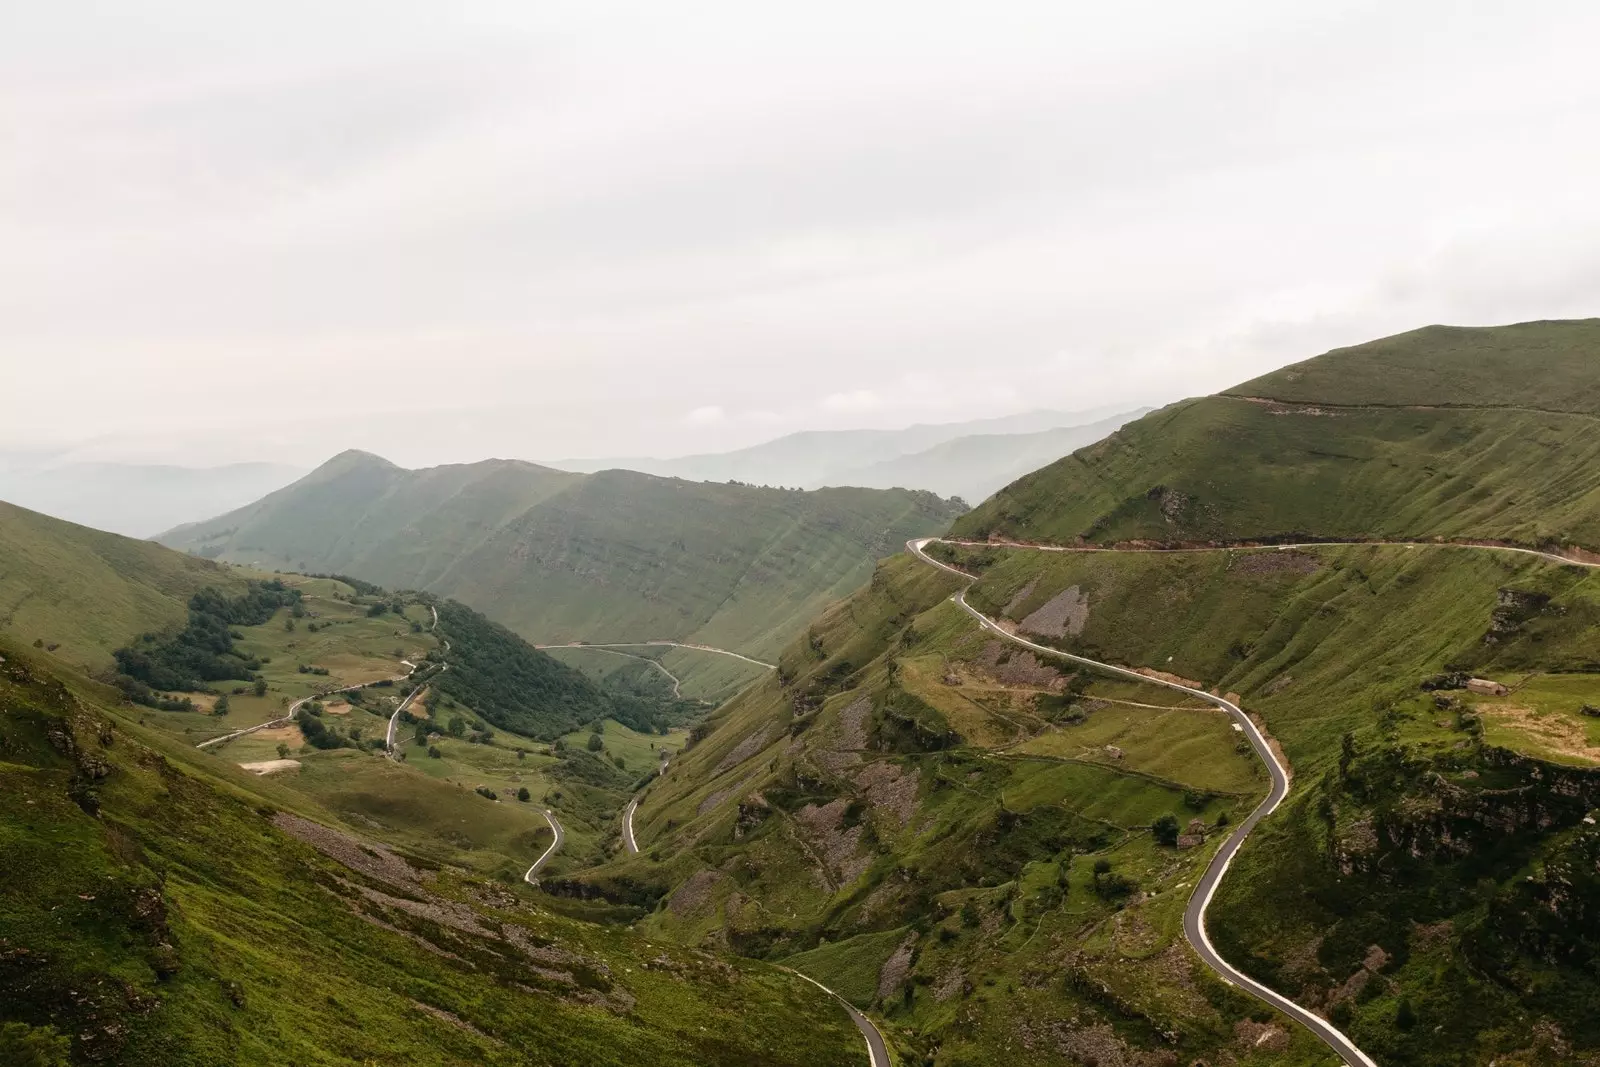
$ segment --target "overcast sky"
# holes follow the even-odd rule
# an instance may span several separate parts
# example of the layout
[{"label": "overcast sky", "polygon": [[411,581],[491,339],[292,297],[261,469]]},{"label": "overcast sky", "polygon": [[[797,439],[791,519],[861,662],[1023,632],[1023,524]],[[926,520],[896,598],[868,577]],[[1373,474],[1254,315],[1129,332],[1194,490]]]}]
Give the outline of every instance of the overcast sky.
[{"label": "overcast sky", "polygon": [[343,447],[365,447],[405,463],[721,450],[800,429],[950,421],[1036,408],[1161,401],[1222,388],[1287,361],[1433,321],[1472,324],[1600,313],[1600,5],[1589,3],[1007,3],[381,2],[160,0],[0,2],[0,450],[59,450],[74,457],[206,464],[263,458],[311,465]]}]

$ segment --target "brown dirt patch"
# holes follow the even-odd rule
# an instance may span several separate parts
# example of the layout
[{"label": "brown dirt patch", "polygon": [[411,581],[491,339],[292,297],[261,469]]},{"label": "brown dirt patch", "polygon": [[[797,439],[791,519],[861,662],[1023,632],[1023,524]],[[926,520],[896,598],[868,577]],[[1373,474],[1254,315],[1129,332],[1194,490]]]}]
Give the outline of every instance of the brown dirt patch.
[{"label": "brown dirt patch", "polygon": [[292,724],[286,726],[267,729],[258,731],[252,736],[257,739],[277,743],[286,743],[290,749],[296,749],[305,744],[304,737],[298,725]]},{"label": "brown dirt patch", "polygon": [[1081,634],[1089,616],[1089,598],[1076,584],[1064,590],[1022,620],[1019,629],[1037,634],[1056,637]]},{"label": "brown dirt patch", "polygon": [[1002,614],[1007,617],[1014,618],[1015,614],[1036,589],[1038,578],[1033,578],[1022,588],[1016,593],[1003,610]]},{"label": "brown dirt patch", "polygon": [[403,890],[416,891],[421,889],[423,879],[432,879],[432,872],[419,872],[382,845],[369,845],[353,837],[290,813],[278,812],[271,821],[282,831],[310,845],[315,849],[345,866],[374,880]]},{"label": "brown dirt patch", "polygon": [[916,811],[920,777],[917,771],[906,772],[896,764],[882,761],[870,764],[855,777],[855,783],[864,790],[868,801],[874,808],[892,816],[901,829],[907,825]]},{"label": "brown dirt patch", "polygon": [[1186,678],[1177,674],[1146,667],[1133,668],[1136,673],[1149,677],[1204,691],[1207,687],[1201,682]]},{"label": "brown dirt patch", "polygon": [[1250,1051],[1284,1051],[1288,1049],[1290,1042],[1289,1034],[1283,1029],[1273,1024],[1264,1024],[1248,1021],[1241,1021],[1235,1024],[1235,1037],[1238,1044]]},{"label": "brown dirt patch", "polygon": [[753,757],[766,747],[771,730],[769,726],[752,733],[739,742],[719,763],[712,771],[712,776],[715,777]]},{"label": "brown dirt patch", "polygon": [[702,913],[710,902],[713,890],[724,877],[720,872],[713,870],[702,870],[689,877],[669,899],[668,911],[677,918],[686,918]]},{"label": "brown dirt patch", "polygon": [[351,706],[348,702],[340,701],[323,705],[325,714],[338,715],[348,715],[351,710]]},{"label": "brown dirt patch", "polygon": [[1235,556],[1230,569],[1235,573],[1249,575],[1285,574],[1306,575],[1313,573],[1321,567],[1321,561],[1307,552],[1295,550],[1251,551]]},{"label": "brown dirt patch", "polygon": [[1590,743],[1583,725],[1573,719],[1558,713],[1541,714],[1529,708],[1511,705],[1479,704],[1475,710],[1498,724],[1526,735],[1541,746],[1565,755],[1592,762],[1600,759],[1600,747]]},{"label": "brown dirt patch", "polygon": [[486,1034],[458,1016],[448,1011],[413,999],[413,1006],[425,1013],[456,1028],[472,1034],[494,1045],[503,1047],[504,1043],[498,1039]]},{"label": "brown dirt patch", "polygon": [[844,798],[838,798],[823,806],[807,805],[795,814],[794,819],[811,846],[820,852],[820,857],[841,886],[854,881],[871,863],[871,856],[860,854],[859,842],[863,832],[863,826],[843,827],[843,820],[848,804]]},{"label": "brown dirt patch", "polygon": [[299,771],[302,766],[301,761],[290,759],[272,760],[240,763],[239,766],[260,776],[264,776],[287,771]]},{"label": "brown dirt patch", "polygon": [[1064,688],[1065,680],[1055,666],[1043,662],[1033,653],[996,640],[989,640],[975,663],[985,674],[1006,685],[1038,687],[1055,692]]},{"label": "brown dirt patch", "polygon": [[918,937],[915,931],[911,931],[881,967],[877,991],[879,1000],[888,1000],[898,992],[910,971],[913,953]]}]

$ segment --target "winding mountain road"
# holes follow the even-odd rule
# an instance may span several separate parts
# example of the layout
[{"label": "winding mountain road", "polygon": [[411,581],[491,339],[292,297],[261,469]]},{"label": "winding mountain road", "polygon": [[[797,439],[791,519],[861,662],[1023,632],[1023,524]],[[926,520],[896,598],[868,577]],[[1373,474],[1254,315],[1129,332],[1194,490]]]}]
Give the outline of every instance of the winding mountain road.
[{"label": "winding mountain road", "polygon": [[[1278,808],[1290,791],[1289,774],[1249,716],[1233,702],[1204,691],[1037,644],[1008,631],[967,603],[965,587],[950,599],[990,633],[1035,652],[1073,662],[1101,672],[1179,691],[1221,708],[1231,716],[1269,770],[1272,784],[1267,797],[1230,835],[1212,859],[1192,894],[1184,915],[1184,935],[1197,954],[1222,979],[1278,1009],[1315,1033],[1350,1067],[1377,1067],[1376,1063],[1331,1023],[1234,968],[1214,950],[1206,931],[1205,916],[1217,888],[1242,844],[1259,822]],[[929,556],[925,547],[941,538],[922,538],[907,542],[907,549],[920,560],[972,583],[977,577]],[[1071,552],[1071,548],[1017,544],[1005,547]]]},{"label": "winding mountain road", "polygon": [[[644,794],[643,789],[630,800],[624,812],[623,821],[623,842],[627,853],[636,855],[639,851],[634,835],[633,824],[633,817],[636,809]],[[657,778],[664,774],[669,762],[669,757],[663,756],[660,762],[657,772]]]},{"label": "winding mountain road", "polygon": [[537,858],[524,875],[524,880],[531,885],[537,885],[536,874],[559,848],[564,840],[564,832],[559,822],[555,817],[550,809],[544,809],[542,813],[552,829],[554,836],[554,840],[547,850]]},{"label": "winding mountain road", "polygon": [[661,640],[637,642],[577,642],[558,644],[538,644],[533,647],[542,650],[561,648],[587,648],[604,650],[609,649],[647,647],[671,647],[689,649],[732,657],[768,669],[776,669],[777,665],[763,661],[738,653],[712,646]]},{"label": "winding mountain road", "polygon": [[780,968],[803,979],[834,998],[844,1007],[864,1038],[868,1048],[870,1067],[891,1067],[887,1046],[881,1034],[872,1022],[841,996],[813,978],[789,968]]}]

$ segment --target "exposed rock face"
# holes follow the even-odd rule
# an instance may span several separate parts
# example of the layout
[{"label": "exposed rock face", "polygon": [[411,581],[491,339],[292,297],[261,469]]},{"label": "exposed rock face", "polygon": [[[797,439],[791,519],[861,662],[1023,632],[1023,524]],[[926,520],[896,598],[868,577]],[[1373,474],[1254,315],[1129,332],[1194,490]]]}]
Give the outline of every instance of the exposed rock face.
[{"label": "exposed rock face", "polygon": [[1506,750],[1484,749],[1483,762],[1521,783],[1507,788],[1487,789],[1470,788],[1451,782],[1432,765],[1420,762],[1403,770],[1416,784],[1398,804],[1345,826],[1336,847],[1335,857],[1342,873],[1379,874],[1381,857],[1398,850],[1413,859],[1442,859],[1464,857],[1515,835],[1575,826],[1600,802],[1600,771],[1560,767],[1535,761]]},{"label": "exposed rock face", "polygon": [[754,732],[743,739],[730,751],[724,757],[712,771],[712,777],[719,775],[761,752],[767,745],[771,731],[769,727]]},{"label": "exposed rock face", "polygon": [[1061,592],[1021,621],[1019,629],[1046,636],[1058,637],[1081,635],[1089,617],[1089,598],[1075,585]]}]

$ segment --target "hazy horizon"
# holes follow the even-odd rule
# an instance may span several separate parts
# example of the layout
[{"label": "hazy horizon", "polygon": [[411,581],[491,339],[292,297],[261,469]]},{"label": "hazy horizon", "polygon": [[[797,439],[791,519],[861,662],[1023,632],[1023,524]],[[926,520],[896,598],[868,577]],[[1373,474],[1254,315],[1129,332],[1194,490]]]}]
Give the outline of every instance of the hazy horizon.
[{"label": "hazy horizon", "polygon": [[319,5],[291,2],[247,11],[175,0],[128,7],[67,3],[19,8],[0,42],[0,129],[14,149],[0,168],[0,337],[6,372],[0,451],[47,450],[83,459],[206,465],[263,459],[306,466],[353,446],[414,466],[501,456],[536,459],[724,452],[795,431],[967,420],[1033,408],[1130,407],[1211,392],[1331,348],[1438,322],[1471,325],[1594,314],[1600,266],[1599,151],[1583,136],[1600,110],[1600,86],[1586,52],[1600,9],[1563,3],[1530,20],[1514,9],[1342,2],[1307,11],[1266,4],[988,5],[979,13],[898,3],[773,10],[721,4]]}]

